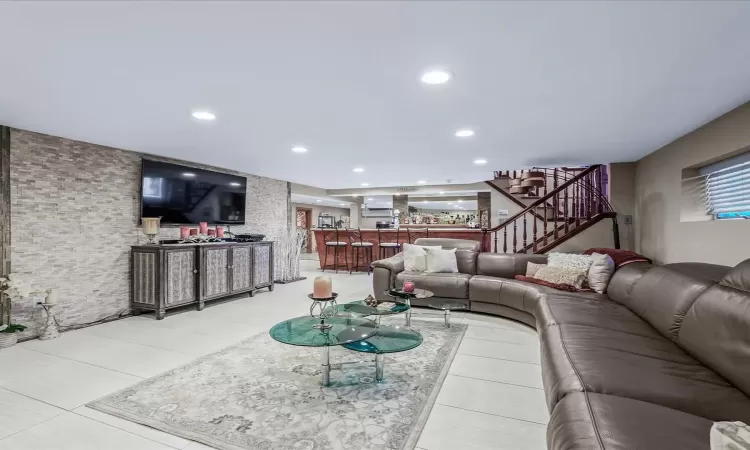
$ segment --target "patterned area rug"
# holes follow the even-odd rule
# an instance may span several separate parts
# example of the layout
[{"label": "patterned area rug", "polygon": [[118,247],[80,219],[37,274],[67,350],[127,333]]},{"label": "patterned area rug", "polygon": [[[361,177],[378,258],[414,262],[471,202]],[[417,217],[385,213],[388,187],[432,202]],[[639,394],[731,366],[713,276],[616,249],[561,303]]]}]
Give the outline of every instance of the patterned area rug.
[{"label": "patterned area rug", "polygon": [[[259,334],[233,346],[90,403],[89,407],[223,450],[251,449],[256,450],[392,450],[413,449],[465,332],[465,324],[444,329],[442,322],[412,320],[412,325],[425,337],[422,345],[410,351],[386,355],[384,382],[375,383],[374,356],[333,347],[331,355],[331,387],[320,387],[320,349],[287,345],[275,341],[267,334]],[[403,324],[403,315],[382,320],[384,324]]]}]

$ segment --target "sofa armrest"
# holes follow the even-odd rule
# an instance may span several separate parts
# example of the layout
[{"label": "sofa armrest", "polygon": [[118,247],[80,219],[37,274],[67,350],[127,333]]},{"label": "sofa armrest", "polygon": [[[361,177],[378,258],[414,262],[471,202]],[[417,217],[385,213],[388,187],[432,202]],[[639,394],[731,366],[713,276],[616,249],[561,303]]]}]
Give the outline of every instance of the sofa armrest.
[{"label": "sofa armrest", "polygon": [[396,275],[404,270],[403,255],[404,254],[400,253],[392,257],[372,262],[373,272],[373,293],[376,299],[382,301],[393,300],[384,294],[384,292],[393,288],[395,284],[395,279]]},{"label": "sofa armrest", "polygon": [[388,258],[372,262],[372,268],[378,268],[378,267],[386,269],[394,275],[404,270],[404,266],[403,253],[400,253]]}]

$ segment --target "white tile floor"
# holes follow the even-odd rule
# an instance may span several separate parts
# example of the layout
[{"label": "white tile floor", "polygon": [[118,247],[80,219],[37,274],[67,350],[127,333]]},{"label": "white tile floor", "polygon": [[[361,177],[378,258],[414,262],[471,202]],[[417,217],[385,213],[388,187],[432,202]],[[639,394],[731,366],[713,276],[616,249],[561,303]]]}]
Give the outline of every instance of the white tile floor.
[{"label": "white tile floor", "polygon": [[[290,317],[306,314],[309,307],[306,297],[311,283],[299,282],[287,285],[277,285],[274,291],[210,306],[201,312],[191,311],[167,316],[162,322],[145,315],[67,333],[52,341],[29,341],[0,352],[0,448],[21,448],[25,450],[204,450],[208,447],[87,408],[85,403],[261,332],[266,332],[271,325]],[[546,448],[545,431],[548,418],[541,382],[540,359],[536,333],[526,326],[499,318],[469,313],[453,313],[453,323],[468,323],[469,328],[416,447],[423,450],[461,449],[474,450],[540,450]],[[371,278],[363,274],[350,275],[332,274],[335,289],[342,298],[362,298],[371,292]],[[318,276],[317,261],[303,261],[304,276]],[[443,320],[437,311],[416,309],[415,315]]]}]

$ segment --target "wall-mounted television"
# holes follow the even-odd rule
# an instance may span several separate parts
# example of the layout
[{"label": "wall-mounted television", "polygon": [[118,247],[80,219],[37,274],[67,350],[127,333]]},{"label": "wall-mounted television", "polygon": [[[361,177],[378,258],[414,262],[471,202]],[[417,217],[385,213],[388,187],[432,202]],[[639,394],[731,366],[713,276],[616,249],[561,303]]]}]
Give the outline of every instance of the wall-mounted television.
[{"label": "wall-mounted television", "polygon": [[247,178],[243,177],[158,161],[142,159],[141,209],[141,217],[161,217],[162,225],[193,224],[204,222],[211,224],[245,224]]}]

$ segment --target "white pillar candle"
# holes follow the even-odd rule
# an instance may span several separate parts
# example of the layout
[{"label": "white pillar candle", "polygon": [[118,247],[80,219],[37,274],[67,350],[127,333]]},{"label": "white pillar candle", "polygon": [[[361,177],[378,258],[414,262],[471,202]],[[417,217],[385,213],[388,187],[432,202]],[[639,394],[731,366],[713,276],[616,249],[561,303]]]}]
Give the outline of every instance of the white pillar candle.
[{"label": "white pillar candle", "polygon": [[320,276],[314,279],[313,294],[313,298],[328,298],[332,297],[332,282],[330,277]]},{"label": "white pillar candle", "polygon": [[158,234],[160,218],[142,218],[142,230],[145,235],[154,235]]}]

